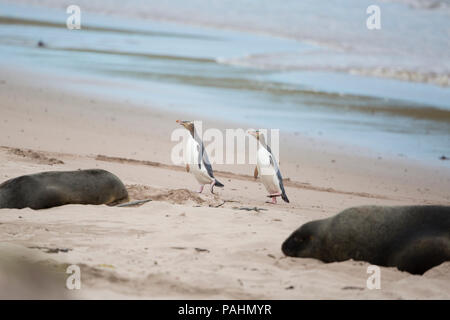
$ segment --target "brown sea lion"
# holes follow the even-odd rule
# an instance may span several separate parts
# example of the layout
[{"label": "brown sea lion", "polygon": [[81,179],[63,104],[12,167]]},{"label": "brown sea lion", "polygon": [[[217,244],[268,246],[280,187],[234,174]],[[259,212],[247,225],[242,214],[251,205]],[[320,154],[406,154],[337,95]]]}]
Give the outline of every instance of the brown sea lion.
[{"label": "brown sea lion", "polygon": [[69,204],[92,204],[96,205],[105,204],[114,204],[128,199],[128,193],[124,185],[118,177],[107,171],[99,169],[91,169],[89,170],[67,171],[54,171],[22,176],[8,180],[0,185],[0,208],[15,208],[19,209],[28,207],[34,209],[42,209]]},{"label": "brown sea lion", "polygon": [[347,209],[336,215],[327,219],[312,221],[303,225],[288,237],[282,245],[282,250],[285,255],[294,257],[315,258],[328,263],[352,259],[359,260],[382,266],[394,267],[415,274],[422,274],[429,269],[440,264],[445,261],[450,261],[450,206],[403,206],[395,207],[373,206],[361,206]]}]

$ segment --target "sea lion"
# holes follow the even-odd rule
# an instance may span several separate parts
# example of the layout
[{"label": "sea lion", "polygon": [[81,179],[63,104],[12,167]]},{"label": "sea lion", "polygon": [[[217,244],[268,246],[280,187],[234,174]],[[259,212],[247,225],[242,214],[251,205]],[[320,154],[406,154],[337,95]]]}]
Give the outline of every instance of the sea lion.
[{"label": "sea lion", "polygon": [[113,204],[128,199],[128,192],[120,179],[113,174],[107,171],[98,169],[92,169],[88,170],[68,171],[54,171],[22,176],[8,180],[0,185],[0,208],[15,208],[19,209],[29,207],[33,209],[41,209],[70,204]]},{"label": "sea lion", "polygon": [[364,261],[381,266],[396,267],[400,270],[416,274],[422,274],[429,269],[446,261],[450,261],[450,206],[402,206],[394,207],[372,206],[361,206],[347,209],[330,218],[308,222],[299,228],[287,238],[282,245],[282,250],[285,255],[294,257],[315,258],[327,263],[347,260],[351,259]]}]

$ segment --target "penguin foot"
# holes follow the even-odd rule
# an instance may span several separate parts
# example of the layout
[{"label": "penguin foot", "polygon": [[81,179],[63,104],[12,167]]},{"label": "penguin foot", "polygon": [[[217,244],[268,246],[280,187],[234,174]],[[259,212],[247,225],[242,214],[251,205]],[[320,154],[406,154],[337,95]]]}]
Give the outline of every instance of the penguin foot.
[{"label": "penguin foot", "polygon": [[277,204],[277,199],[275,199],[279,196],[281,196],[281,194],[280,193],[276,193],[274,194],[270,194],[266,197],[270,197],[271,199],[271,201],[266,201],[266,203],[275,204]]},{"label": "penguin foot", "polygon": [[213,179],[212,183],[210,184],[210,188],[211,194],[215,194],[214,193],[213,189],[216,182],[216,179]]},{"label": "penguin foot", "polygon": [[202,193],[204,186],[205,185],[200,185],[198,192],[198,193]]},{"label": "penguin foot", "polygon": [[276,197],[272,197],[272,200],[270,201],[266,201],[266,203],[273,204],[277,204],[277,202]]}]

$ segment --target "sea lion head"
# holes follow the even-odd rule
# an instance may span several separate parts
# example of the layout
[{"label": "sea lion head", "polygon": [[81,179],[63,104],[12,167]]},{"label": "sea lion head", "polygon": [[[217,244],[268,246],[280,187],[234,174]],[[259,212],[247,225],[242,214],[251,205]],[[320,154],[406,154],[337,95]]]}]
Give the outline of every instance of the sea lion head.
[{"label": "sea lion head", "polygon": [[320,224],[319,221],[313,221],[307,223],[303,225],[295,231],[286,239],[282,245],[282,252],[287,256],[295,257],[312,258],[317,258],[319,251],[321,240],[318,232]]}]

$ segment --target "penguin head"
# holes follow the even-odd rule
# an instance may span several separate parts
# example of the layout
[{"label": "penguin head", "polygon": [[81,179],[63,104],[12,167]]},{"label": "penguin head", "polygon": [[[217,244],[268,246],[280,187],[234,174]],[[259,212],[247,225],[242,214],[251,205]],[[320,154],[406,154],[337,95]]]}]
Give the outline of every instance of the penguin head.
[{"label": "penguin head", "polygon": [[176,121],[176,122],[184,127],[189,131],[192,133],[194,132],[194,125],[193,121],[177,120]]},{"label": "penguin head", "polygon": [[250,135],[254,136],[257,140],[258,141],[264,146],[266,145],[264,134],[259,130],[249,130],[246,132]]},{"label": "penguin head", "polygon": [[264,136],[263,135],[259,130],[248,130],[247,132],[248,134],[254,136],[257,140],[261,140],[259,139]]}]

